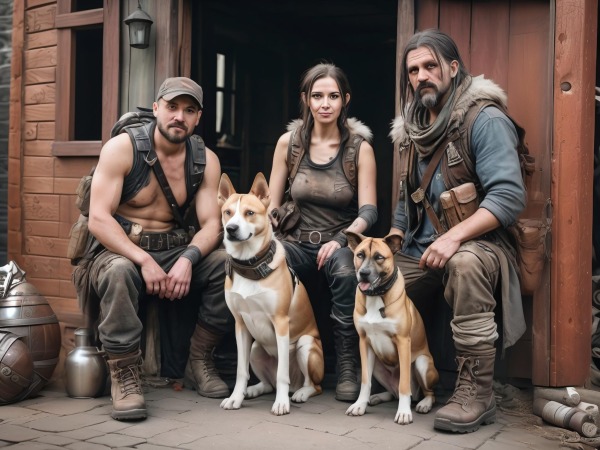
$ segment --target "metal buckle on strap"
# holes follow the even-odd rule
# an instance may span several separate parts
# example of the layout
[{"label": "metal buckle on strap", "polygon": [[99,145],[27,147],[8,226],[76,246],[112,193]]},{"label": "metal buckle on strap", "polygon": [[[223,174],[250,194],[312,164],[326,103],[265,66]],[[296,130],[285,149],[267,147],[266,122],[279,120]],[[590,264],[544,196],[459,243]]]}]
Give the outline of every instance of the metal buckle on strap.
[{"label": "metal buckle on strap", "polygon": [[[309,234],[308,239],[311,244],[317,244],[321,243],[321,239],[322,237],[320,232],[315,230],[316,231],[311,231]],[[317,240],[315,241],[313,241],[313,234],[316,234],[317,236]]]},{"label": "metal buckle on strap", "polygon": [[425,193],[423,189],[419,187],[416,191],[411,194],[411,197],[414,202],[414,203],[418,203],[422,202],[425,197]]}]

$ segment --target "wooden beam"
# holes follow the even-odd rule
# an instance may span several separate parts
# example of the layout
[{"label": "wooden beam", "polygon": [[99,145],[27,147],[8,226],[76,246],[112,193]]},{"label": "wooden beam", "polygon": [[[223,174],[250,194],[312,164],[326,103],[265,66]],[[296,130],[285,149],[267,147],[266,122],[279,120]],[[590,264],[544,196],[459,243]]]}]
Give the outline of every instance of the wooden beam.
[{"label": "wooden beam", "polygon": [[102,142],[106,142],[110,137],[110,131],[114,123],[117,121],[119,112],[119,74],[120,38],[120,8],[118,0],[104,0],[103,39],[103,76],[102,107]]},{"label": "wooden beam", "polygon": [[77,12],[62,14],[57,14],[55,20],[55,27],[58,29],[64,28],[81,27],[102,24],[104,19],[104,13],[103,8],[97,8],[99,9],[88,10]]},{"label": "wooden beam", "polygon": [[552,386],[582,385],[589,373],[591,345],[591,303],[592,196],[594,121],[595,116],[594,97],[598,9],[597,0],[575,0],[568,2],[556,2],[554,80],[554,116],[552,182],[551,196],[553,205],[551,279],[551,343],[550,382]]}]

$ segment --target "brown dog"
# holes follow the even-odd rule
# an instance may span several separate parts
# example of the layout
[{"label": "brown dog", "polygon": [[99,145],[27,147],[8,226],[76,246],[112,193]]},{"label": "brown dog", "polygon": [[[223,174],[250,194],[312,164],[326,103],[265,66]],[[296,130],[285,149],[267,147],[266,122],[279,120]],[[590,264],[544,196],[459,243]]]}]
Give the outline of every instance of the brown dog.
[{"label": "brown dog", "polygon": [[[283,245],[275,239],[267,211],[270,201],[270,192],[264,175],[258,172],[249,194],[237,194],[227,174],[221,176],[218,197],[225,234],[223,242],[228,255],[225,289],[226,302],[236,321],[236,336],[238,359],[236,384],[230,397],[221,402],[222,409],[239,409],[244,398],[252,398],[276,390],[276,400],[270,412],[277,415],[288,414],[290,410],[289,388],[293,390],[292,401],[304,402],[310,397],[321,393],[320,384],[324,375],[324,363],[322,346],[313,311],[305,288],[288,266]],[[249,376],[249,363],[260,382],[247,388]]]},{"label": "brown dog", "polygon": [[[416,390],[417,386],[411,382],[411,377],[416,378],[424,397],[416,406],[416,412],[425,413],[430,411],[435,401],[433,387],[437,382],[439,377],[429,350],[422,318],[405,291],[404,278],[395,264],[393,255],[400,250],[401,237],[397,235],[389,235],[384,238],[371,238],[347,231],[348,245],[354,252],[354,262],[357,274],[358,284],[355,301],[354,320],[360,339],[360,353],[362,370],[360,394],[356,402],[347,409],[346,414],[354,416],[363,415],[368,404],[372,405],[398,398],[399,404],[394,421],[399,424],[407,424],[412,422],[411,402],[411,385]],[[370,396],[372,375],[388,392]]]}]

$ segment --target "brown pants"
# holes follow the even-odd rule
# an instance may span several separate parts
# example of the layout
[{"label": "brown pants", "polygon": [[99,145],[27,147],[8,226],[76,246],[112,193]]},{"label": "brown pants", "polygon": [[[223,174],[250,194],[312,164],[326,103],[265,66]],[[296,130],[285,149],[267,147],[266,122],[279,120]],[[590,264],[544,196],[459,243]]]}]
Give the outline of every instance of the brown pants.
[{"label": "brown pants", "polygon": [[458,352],[467,353],[474,351],[485,351],[494,347],[494,343],[498,337],[497,328],[494,319],[494,312],[496,305],[495,293],[500,277],[500,263],[496,254],[487,246],[485,241],[470,241],[461,245],[458,251],[447,263],[444,269],[434,270],[430,269],[422,270],[418,267],[419,259],[399,253],[396,256],[396,263],[405,278],[407,293],[423,316],[436,311],[431,311],[430,304],[443,290],[444,298],[452,310],[452,329],[455,346]]}]

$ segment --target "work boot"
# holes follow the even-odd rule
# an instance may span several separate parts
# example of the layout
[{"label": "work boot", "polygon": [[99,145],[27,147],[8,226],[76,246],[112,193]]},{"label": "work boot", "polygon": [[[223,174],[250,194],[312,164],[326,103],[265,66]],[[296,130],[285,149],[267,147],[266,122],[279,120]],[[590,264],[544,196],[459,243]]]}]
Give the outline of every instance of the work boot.
[{"label": "work boot", "polygon": [[145,419],[147,416],[145,401],[142,390],[142,385],[140,376],[141,356],[141,350],[122,355],[109,354],[108,364],[110,369],[111,379],[111,394],[113,406],[111,417],[118,420],[126,420]]},{"label": "work boot", "polygon": [[337,356],[337,364],[336,369],[338,376],[335,399],[339,401],[354,402],[357,400],[360,390],[359,373],[360,375],[359,338],[354,325],[348,326],[343,326],[340,324],[334,324],[334,343]]},{"label": "work boot", "polygon": [[212,398],[226,398],[229,394],[229,389],[227,385],[220,377],[214,363],[212,357],[214,349],[221,339],[222,335],[208,330],[197,324],[191,341],[189,364],[193,377],[195,388],[199,395]]},{"label": "work boot", "polygon": [[461,433],[473,432],[479,429],[480,425],[494,423],[496,419],[496,405],[493,390],[493,381],[495,354],[495,349],[486,354],[474,355],[457,355],[458,371],[458,376],[454,393],[445,406],[436,412],[434,423],[434,428]]}]

